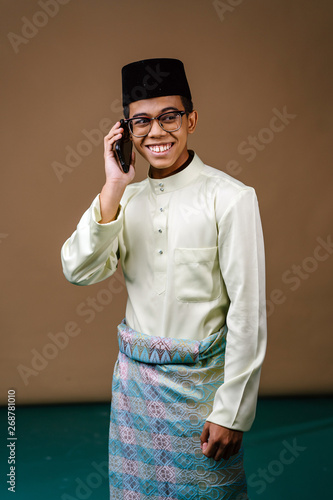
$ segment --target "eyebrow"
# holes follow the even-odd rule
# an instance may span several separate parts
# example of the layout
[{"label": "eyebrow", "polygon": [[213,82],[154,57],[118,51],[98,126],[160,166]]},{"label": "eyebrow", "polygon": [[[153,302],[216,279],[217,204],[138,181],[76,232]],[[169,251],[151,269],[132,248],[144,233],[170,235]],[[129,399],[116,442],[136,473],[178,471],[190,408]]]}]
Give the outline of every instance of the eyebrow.
[{"label": "eyebrow", "polygon": [[[163,108],[157,116],[158,116],[164,112],[168,111],[169,110],[174,110],[179,111],[178,108],[170,106],[169,107]],[[140,116],[149,116],[149,114],[144,112],[142,112],[134,114],[132,118]]]}]

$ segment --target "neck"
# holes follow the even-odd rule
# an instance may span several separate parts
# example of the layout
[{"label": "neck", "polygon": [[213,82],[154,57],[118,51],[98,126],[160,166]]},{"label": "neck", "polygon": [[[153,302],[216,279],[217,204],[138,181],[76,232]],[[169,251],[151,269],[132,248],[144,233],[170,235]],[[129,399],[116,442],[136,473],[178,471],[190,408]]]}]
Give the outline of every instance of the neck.
[{"label": "neck", "polygon": [[183,160],[181,164],[177,168],[177,163],[169,167],[161,169],[159,169],[150,165],[149,171],[148,173],[149,177],[156,179],[162,179],[175,174],[181,171],[187,167],[191,161],[193,157],[193,154],[190,154],[186,149],[186,155],[185,160],[181,159]]}]

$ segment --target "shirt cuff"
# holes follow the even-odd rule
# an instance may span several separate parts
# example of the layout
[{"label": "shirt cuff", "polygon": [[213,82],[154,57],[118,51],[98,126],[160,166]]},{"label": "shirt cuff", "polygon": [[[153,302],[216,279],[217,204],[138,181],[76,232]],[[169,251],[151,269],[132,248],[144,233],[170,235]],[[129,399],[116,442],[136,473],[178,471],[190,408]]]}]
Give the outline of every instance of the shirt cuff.
[{"label": "shirt cuff", "polygon": [[100,230],[110,230],[112,227],[112,233],[118,233],[122,227],[123,219],[123,209],[121,205],[119,205],[116,215],[116,217],[113,221],[107,222],[109,223],[99,224],[102,218],[100,204],[100,194],[98,194],[93,201],[91,205],[91,217],[92,223],[95,227],[95,229]]}]

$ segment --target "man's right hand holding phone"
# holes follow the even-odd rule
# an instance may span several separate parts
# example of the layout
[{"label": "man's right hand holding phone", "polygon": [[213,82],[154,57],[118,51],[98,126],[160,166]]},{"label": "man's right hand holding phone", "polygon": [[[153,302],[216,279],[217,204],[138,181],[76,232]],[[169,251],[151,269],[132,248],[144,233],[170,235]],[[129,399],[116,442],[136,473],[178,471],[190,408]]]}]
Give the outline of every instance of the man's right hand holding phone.
[{"label": "man's right hand holding phone", "polygon": [[121,198],[127,185],[135,178],[135,153],[132,152],[131,164],[128,173],[124,173],[118,161],[117,156],[114,150],[114,145],[122,136],[124,130],[120,125],[120,121],[118,121],[104,138],[104,151],[105,167],[106,181],[102,189],[100,196],[100,200],[101,214],[102,218],[98,223],[103,224],[110,222],[116,218]]}]

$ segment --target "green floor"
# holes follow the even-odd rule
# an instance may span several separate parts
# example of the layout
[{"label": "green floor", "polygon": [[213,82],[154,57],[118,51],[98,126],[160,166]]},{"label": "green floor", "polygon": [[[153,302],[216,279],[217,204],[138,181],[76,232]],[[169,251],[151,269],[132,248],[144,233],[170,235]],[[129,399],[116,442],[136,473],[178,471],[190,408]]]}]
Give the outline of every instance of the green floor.
[{"label": "green floor", "polygon": [[[1,472],[0,499],[29,500],[108,500],[107,465],[107,443],[109,412],[109,404],[16,407],[17,440],[16,445],[16,493],[7,492],[6,475],[9,471],[6,422],[7,408],[0,408],[1,430],[0,468]],[[249,496],[251,500],[328,500],[333,497],[333,471],[331,453],[333,442],[333,398],[280,398],[280,399],[259,399],[256,420],[250,432],[245,434],[245,465],[249,486]]]}]

